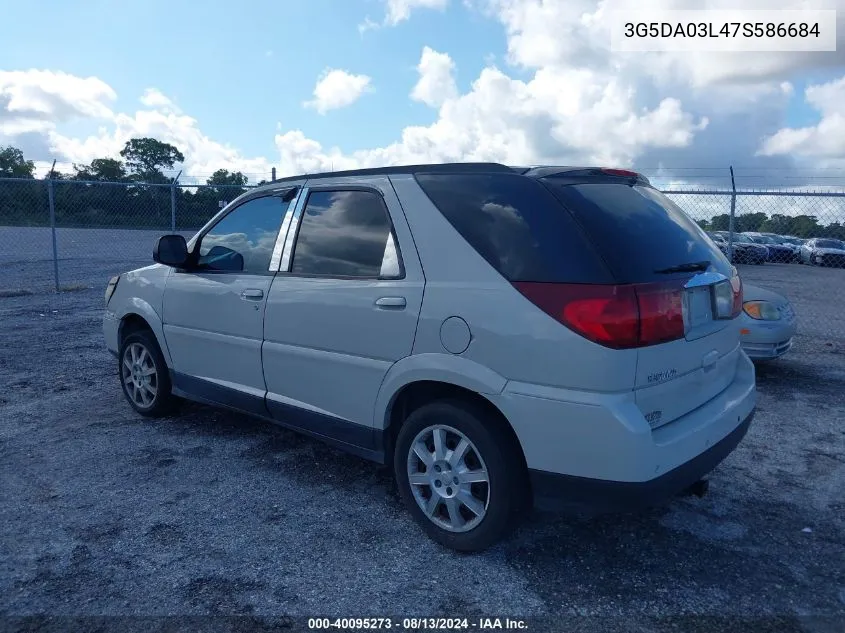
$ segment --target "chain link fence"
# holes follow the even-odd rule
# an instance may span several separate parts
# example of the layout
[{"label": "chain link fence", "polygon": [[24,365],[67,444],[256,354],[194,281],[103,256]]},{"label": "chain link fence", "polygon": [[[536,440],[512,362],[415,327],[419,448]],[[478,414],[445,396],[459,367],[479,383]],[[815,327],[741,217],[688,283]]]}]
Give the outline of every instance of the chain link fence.
[{"label": "chain link fence", "polygon": [[[189,238],[227,202],[244,192],[249,187],[200,185],[125,183],[66,180],[0,179],[0,296],[58,290],[101,289],[112,275],[150,264],[154,239],[165,232],[180,232]],[[845,255],[835,253],[837,248],[845,250],[845,191],[765,191],[735,190],[730,182],[727,187],[699,190],[662,187],[665,193],[687,212],[737,265],[745,282],[778,292],[790,299],[798,315],[800,334],[845,342]]]},{"label": "chain link fence", "polygon": [[73,290],[104,287],[105,281],[115,274],[151,263],[152,245],[157,237],[167,232],[182,232],[188,239],[226,203],[246,191],[248,187],[228,186],[95,182],[60,180],[0,179],[0,293],[5,295],[52,290]]}]

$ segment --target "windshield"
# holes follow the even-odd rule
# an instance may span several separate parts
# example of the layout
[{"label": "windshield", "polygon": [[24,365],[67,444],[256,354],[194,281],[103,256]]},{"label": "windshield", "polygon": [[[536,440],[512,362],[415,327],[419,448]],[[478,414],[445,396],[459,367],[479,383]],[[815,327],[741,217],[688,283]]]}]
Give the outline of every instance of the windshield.
[{"label": "windshield", "polygon": [[734,242],[745,243],[755,243],[748,237],[743,235],[735,234],[733,240]]},{"label": "windshield", "polygon": [[753,236],[752,240],[758,243],[767,244],[776,244],[775,240],[767,236]]},{"label": "windshield", "polygon": [[783,243],[785,243],[795,245],[802,245],[803,241],[797,238],[781,238]]},{"label": "windshield", "polygon": [[831,239],[821,239],[815,241],[815,246],[819,248],[841,249],[845,249],[845,244],[837,240]]}]

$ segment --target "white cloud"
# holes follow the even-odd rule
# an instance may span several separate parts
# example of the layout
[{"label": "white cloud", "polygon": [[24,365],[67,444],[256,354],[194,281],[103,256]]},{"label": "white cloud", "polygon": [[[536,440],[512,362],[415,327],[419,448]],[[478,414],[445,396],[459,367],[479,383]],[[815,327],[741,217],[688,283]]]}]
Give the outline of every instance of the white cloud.
[{"label": "white cloud", "polygon": [[443,104],[446,100],[456,98],[458,91],[454,76],[455,64],[448,54],[438,52],[427,46],[423,49],[421,59],[417,67],[419,78],[411,93],[411,98],[433,107],[437,107]]},{"label": "white cloud", "polygon": [[366,91],[371,90],[371,78],[362,74],[352,74],[340,69],[327,69],[318,80],[313,92],[314,99],[303,103],[304,107],[313,108],[322,115],[331,110],[347,107],[357,101]]},{"label": "white cloud", "polygon": [[377,22],[366,16],[363,22],[358,25],[358,29],[361,34],[369,30],[374,30],[384,26],[395,26],[405,21],[409,20],[413,12],[419,9],[426,9],[444,11],[449,4],[450,0],[383,0],[385,7],[385,14],[382,22]]},{"label": "white cloud", "polygon": [[386,0],[386,16],[385,20],[388,25],[395,25],[410,18],[412,12],[418,9],[427,9],[444,10],[447,6],[450,0]]},{"label": "white cloud", "polygon": [[79,118],[109,118],[114,115],[107,104],[117,98],[114,90],[106,83],[95,77],[81,78],[66,73],[47,70],[28,70],[24,71],[0,71],[0,137],[10,137],[26,133],[45,133],[55,128],[55,124]]},{"label": "white cloud", "polygon": [[143,105],[152,108],[161,108],[174,109],[174,103],[157,89],[153,88],[148,88],[142,96],[140,100]]},{"label": "white cloud", "polygon": [[805,92],[805,101],[820,113],[820,120],[817,125],[799,128],[784,128],[764,139],[759,153],[765,156],[789,154],[824,159],[841,159],[845,164],[845,75],[841,78],[821,85],[810,85]]}]

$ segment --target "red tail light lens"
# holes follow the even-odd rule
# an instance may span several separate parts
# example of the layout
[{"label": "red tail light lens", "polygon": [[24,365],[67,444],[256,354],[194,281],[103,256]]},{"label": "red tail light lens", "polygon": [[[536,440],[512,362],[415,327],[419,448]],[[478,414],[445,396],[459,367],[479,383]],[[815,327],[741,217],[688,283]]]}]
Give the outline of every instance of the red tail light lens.
[{"label": "red tail light lens", "polygon": [[580,335],[604,346],[616,349],[626,349],[646,346],[683,338],[685,333],[682,302],[683,289],[679,282],[625,285],[594,285],[518,282],[514,284],[518,291],[539,308]]}]

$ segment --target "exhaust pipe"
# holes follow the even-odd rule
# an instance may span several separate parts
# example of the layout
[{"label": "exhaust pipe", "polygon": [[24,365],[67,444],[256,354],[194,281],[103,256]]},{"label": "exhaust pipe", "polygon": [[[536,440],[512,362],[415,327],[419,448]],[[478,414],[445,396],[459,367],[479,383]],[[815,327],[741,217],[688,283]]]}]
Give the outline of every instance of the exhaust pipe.
[{"label": "exhaust pipe", "polygon": [[688,487],[684,492],[684,496],[695,496],[699,498],[703,498],[707,493],[709,489],[709,480],[703,479],[699,480]]}]

